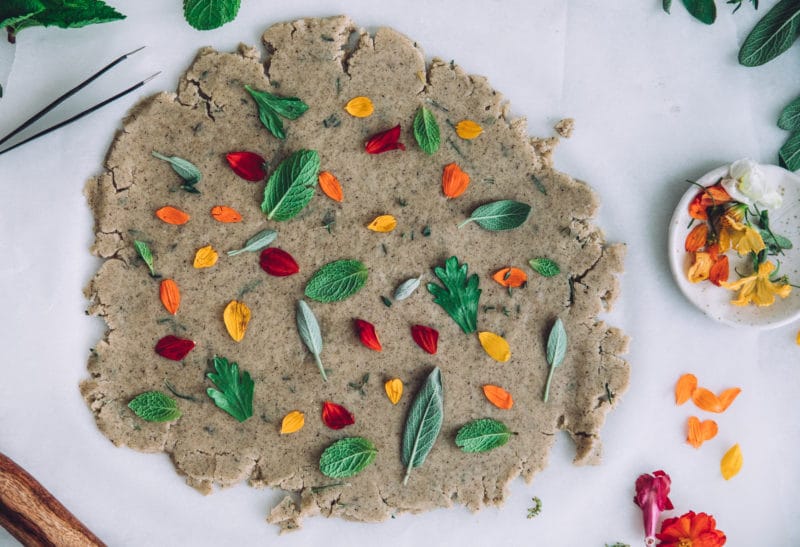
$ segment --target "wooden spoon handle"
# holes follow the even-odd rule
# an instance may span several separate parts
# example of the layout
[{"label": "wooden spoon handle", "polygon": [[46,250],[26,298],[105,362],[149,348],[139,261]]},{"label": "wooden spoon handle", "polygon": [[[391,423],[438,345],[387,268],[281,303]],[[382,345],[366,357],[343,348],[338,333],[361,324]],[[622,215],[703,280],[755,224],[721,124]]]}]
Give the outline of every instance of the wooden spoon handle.
[{"label": "wooden spoon handle", "polygon": [[105,546],[105,544],[90,531],[32,476],[5,455],[0,452],[0,524],[22,543],[27,546]]}]

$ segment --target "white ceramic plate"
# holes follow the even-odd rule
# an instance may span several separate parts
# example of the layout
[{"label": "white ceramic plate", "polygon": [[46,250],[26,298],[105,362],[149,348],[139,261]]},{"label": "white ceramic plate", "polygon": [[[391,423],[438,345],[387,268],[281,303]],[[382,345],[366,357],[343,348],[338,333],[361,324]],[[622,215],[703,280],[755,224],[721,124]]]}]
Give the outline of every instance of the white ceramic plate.
[{"label": "white ceramic plate", "polygon": [[[773,305],[766,307],[751,305],[743,307],[731,305],[731,300],[736,297],[736,292],[718,287],[707,281],[696,283],[689,282],[686,274],[691,263],[691,259],[684,246],[691,218],[688,212],[688,205],[698,192],[698,186],[691,185],[678,203],[670,223],[668,247],[670,266],[676,282],[683,293],[692,303],[711,318],[734,326],[747,326],[764,329],[779,327],[800,318],[800,289],[793,288],[792,293],[785,299],[778,298]],[[791,240],[795,247],[784,251],[784,255],[770,257],[770,261],[780,260],[780,274],[788,274],[790,283],[800,285],[800,177],[780,167],[771,165],[760,165],[770,185],[777,188],[783,197],[783,205],[778,209],[770,212],[770,226],[774,232]],[[738,257],[735,252],[729,251],[730,269],[729,282],[739,278],[735,271],[749,272],[749,257]],[[728,173],[728,165],[713,170],[697,180],[698,185],[711,186]]]}]

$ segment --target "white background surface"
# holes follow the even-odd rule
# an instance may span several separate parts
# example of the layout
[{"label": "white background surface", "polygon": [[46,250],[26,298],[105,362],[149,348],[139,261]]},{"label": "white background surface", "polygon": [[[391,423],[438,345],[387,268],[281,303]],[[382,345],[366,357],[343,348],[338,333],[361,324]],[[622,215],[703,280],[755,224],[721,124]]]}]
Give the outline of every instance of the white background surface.
[{"label": "white background surface", "polygon": [[[800,93],[799,46],[761,69],[738,67],[735,52],[751,27],[775,2],[764,0],[757,14],[747,4],[734,16],[721,1],[719,21],[709,28],[691,19],[678,1],[668,17],[657,0],[588,0],[385,2],[360,0],[268,2],[245,0],[237,21],[214,31],[199,33],[183,22],[179,0],[112,0],[128,19],[78,30],[34,29],[22,31],[7,96],[0,101],[0,133],[6,133],[45,103],[118,55],[144,44],[148,47],[71,100],[47,120],[57,121],[159,70],[164,72],[137,95],[175,89],[178,78],[202,45],[232,51],[240,41],[257,45],[261,31],[272,23],[304,17],[347,13],[367,29],[390,25],[418,41],[428,55],[457,60],[468,72],[482,74],[511,101],[513,114],[528,116],[530,134],[547,137],[558,118],[572,115],[577,121],[575,135],[558,146],[556,167],[592,184],[602,200],[599,222],[610,240],[629,243],[621,300],[606,320],[631,334],[631,387],[603,429],[604,463],[597,467],[573,467],[571,440],[560,435],[547,468],[529,485],[515,480],[505,506],[471,514],[460,507],[368,525],[318,518],[307,519],[301,532],[281,537],[262,519],[279,494],[242,485],[202,497],[175,474],[167,456],[143,454],[113,446],[98,430],[78,390],[89,351],[102,335],[102,320],[85,317],[82,290],[100,262],[87,253],[93,238],[91,217],[82,193],[85,180],[99,172],[106,149],[135,95],[0,159],[0,341],[0,450],[27,469],[99,536],[111,545],[496,545],[600,546],[617,541],[641,545],[641,513],[631,500],[636,476],[663,467],[673,478],[674,517],[690,509],[714,514],[731,547],[800,545],[799,466],[800,347],[794,344],[797,324],[764,333],[713,323],[688,303],[671,280],[666,254],[666,229],[674,205],[686,188],[684,180],[744,156],[769,164],[788,135],[774,126],[781,108]],[[675,407],[672,386],[683,372],[693,372],[713,391],[740,385],[744,392],[718,420],[720,435],[697,451],[684,443],[687,416],[711,417],[690,406]],[[727,482],[720,477],[719,460],[728,447],[740,442],[746,463],[740,475]],[[532,495],[543,499],[542,515],[528,521],[525,517]],[[0,529],[0,546],[14,541]]]}]

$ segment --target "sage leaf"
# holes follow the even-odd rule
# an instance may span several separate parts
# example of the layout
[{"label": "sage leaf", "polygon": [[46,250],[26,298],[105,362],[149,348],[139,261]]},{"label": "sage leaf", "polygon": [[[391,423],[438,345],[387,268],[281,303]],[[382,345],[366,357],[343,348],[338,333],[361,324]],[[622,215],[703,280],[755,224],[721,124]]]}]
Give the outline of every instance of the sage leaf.
[{"label": "sage leaf", "polygon": [[269,229],[265,229],[248,239],[243,248],[235,250],[227,251],[227,256],[234,256],[246,252],[258,252],[269,246],[277,237],[277,232]]},{"label": "sage leaf", "polygon": [[314,189],[317,184],[320,161],[318,153],[312,150],[301,149],[282,161],[270,177],[264,191],[264,198],[261,207],[267,218],[279,221],[289,220],[298,214],[310,201],[314,194]]},{"label": "sage leaf", "polygon": [[309,106],[300,99],[296,97],[280,97],[267,92],[255,89],[246,84],[245,88],[256,103],[259,114],[259,118],[262,123],[274,137],[285,140],[286,136],[282,123],[281,116],[291,120],[295,120],[308,110]]},{"label": "sage leaf", "polygon": [[795,171],[800,170],[800,130],[792,134],[779,151],[779,158],[782,166],[791,171]]},{"label": "sage leaf", "polygon": [[526,221],[532,208],[527,204],[511,200],[501,200],[499,201],[491,202],[476,208],[468,219],[460,224],[458,228],[462,227],[468,223],[474,221],[486,230],[495,231],[510,230],[518,227]]},{"label": "sage leaf", "polygon": [[467,424],[460,428],[456,436],[455,443],[463,451],[469,453],[485,452],[499,447],[505,445],[513,434],[506,425],[499,421],[487,418],[475,420]]},{"label": "sage leaf", "polygon": [[478,288],[479,278],[477,273],[467,277],[468,266],[465,262],[459,266],[457,257],[453,256],[447,259],[444,269],[438,266],[434,268],[434,274],[441,280],[443,287],[433,283],[427,283],[427,289],[434,297],[434,303],[440,305],[444,310],[461,328],[463,332],[467,334],[475,332],[477,325],[477,318],[478,302],[482,291]]},{"label": "sage leaf", "polygon": [[368,277],[368,270],[364,264],[356,260],[338,260],[325,265],[312,275],[305,288],[305,296],[320,302],[331,302],[344,300],[359,291],[364,285]]},{"label": "sage leaf", "polygon": [[319,468],[321,473],[331,478],[344,478],[356,475],[374,461],[377,451],[373,443],[364,437],[350,437],[338,440],[326,448],[320,457]]},{"label": "sage leaf", "polygon": [[800,130],[800,96],[788,105],[783,110],[778,121],[778,126],[782,129],[789,131],[796,131]]},{"label": "sage leaf", "polygon": [[297,328],[301,339],[313,356],[324,381],[327,381],[327,376],[320,358],[323,345],[321,331],[317,319],[313,312],[305,301],[299,300],[297,304],[296,317]]},{"label": "sage leaf", "polygon": [[140,418],[146,421],[153,422],[166,422],[178,419],[182,414],[175,400],[168,396],[158,391],[148,391],[139,395],[129,402],[128,407]]},{"label": "sage leaf", "polygon": [[411,278],[405,281],[399,285],[396,289],[394,293],[394,300],[400,301],[408,298],[416,291],[420,284],[422,278],[421,276],[416,278]]},{"label": "sage leaf", "polygon": [[778,253],[782,250],[793,248],[792,242],[787,238],[777,234],[773,234],[771,230],[760,229],[758,230],[764,242],[768,247],[771,253]]},{"label": "sage leaf", "polygon": [[169,163],[172,168],[181,178],[185,182],[181,188],[191,193],[201,193],[193,187],[202,180],[202,175],[199,169],[193,164],[187,160],[176,156],[166,156],[154,151],[153,150],[152,155],[157,158]]},{"label": "sage leaf", "polygon": [[440,147],[440,131],[435,117],[431,111],[420,105],[413,122],[413,129],[415,138],[419,146],[426,154],[431,155],[435,153]]},{"label": "sage leaf", "polygon": [[134,240],[133,244],[135,249],[141,258],[145,263],[148,267],[150,272],[151,277],[158,277],[154,269],[154,259],[151,251],[147,243],[143,241],[138,240]]},{"label": "sage leaf", "polygon": [[780,0],[753,28],[741,46],[738,56],[740,64],[751,67],[758,66],[766,63],[783,53],[790,47],[797,37],[800,29],[800,0]]},{"label": "sage leaf", "polygon": [[543,257],[540,257],[529,260],[529,264],[534,271],[545,277],[552,277],[560,273],[560,268],[556,262],[548,258]]},{"label": "sage leaf", "polygon": [[553,375],[556,368],[562,364],[566,354],[568,339],[566,331],[560,318],[557,318],[553,326],[550,331],[547,344],[547,351],[546,355],[547,361],[550,367],[542,400],[546,403],[548,401],[550,388]]},{"label": "sage leaf", "polygon": [[253,413],[252,404],[254,388],[254,383],[248,371],[243,371],[240,376],[238,363],[229,363],[225,357],[214,356],[213,361],[215,372],[210,372],[206,375],[215,385],[217,389],[208,388],[207,393],[217,406],[234,417],[237,421],[242,422],[251,417]]},{"label": "sage leaf", "polygon": [[433,447],[441,429],[443,418],[443,392],[440,369],[436,367],[428,376],[425,382],[418,392],[410,407],[403,434],[401,450],[401,460],[406,472],[402,484],[407,484],[412,469],[420,467]]},{"label": "sage leaf", "polygon": [[236,18],[240,7],[240,0],[183,0],[184,16],[187,22],[194,28],[198,30],[210,30],[218,28]]},{"label": "sage leaf", "polygon": [[700,21],[708,25],[713,24],[716,18],[716,9],[715,0],[683,0],[684,5],[691,15]]}]

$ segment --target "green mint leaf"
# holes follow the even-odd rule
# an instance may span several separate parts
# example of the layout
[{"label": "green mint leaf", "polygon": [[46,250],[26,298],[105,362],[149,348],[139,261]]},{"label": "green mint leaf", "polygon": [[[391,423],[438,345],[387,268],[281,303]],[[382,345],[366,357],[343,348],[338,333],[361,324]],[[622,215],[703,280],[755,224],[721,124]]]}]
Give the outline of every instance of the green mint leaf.
[{"label": "green mint leaf", "polygon": [[140,394],[131,401],[128,406],[138,417],[146,421],[153,422],[166,422],[178,419],[182,414],[175,400],[168,396],[158,391],[151,391]]},{"label": "green mint leaf", "polygon": [[407,484],[412,469],[421,466],[430,452],[440,432],[443,420],[443,392],[440,369],[436,367],[428,376],[425,382],[416,395],[410,407],[403,433],[401,451],[401,462],[406,469],[403,484]]},{"label": "green mint leaf", "polygon": [[547,353],[546,355],[548,364],[552,367],[557,367],[562,364],[566,354],[568,339],[563,323],[559,317],[555,322],[549,334],[547,346]]},{"label": "green mint leaf", "polygon": [[256,103],[259,111],[259,118],[262,123],[270,132],[274,136],[280,139],[285,139],[286,136],[280,116],[284,117],[291,120],[295,120],[308,110],[308,105],[298,98],[294,97],[281,97],[262,91],[253,88],[245,84],[245,88],[249,93]]},{"label": "green mint leaf", "polygon": [[305,301],[299,300],[297,304],[296,317],[296,324],[301,339],[313,356],[324,381],[327,381],[327,376],[320,358],[323,345],[321,331],[315,315]]},{"label": "green mint leaf", "polygon": [[435,117],[432,112],[427,109],[423,106],[420,106],[413,121],[413,130],[415,138],[419,146],[426,154],[431,155],[435,153],[439,148],[440,144],[440,131]]},{"label": "green mint leaf", "polygon": [[320,161],[318,153],[312,150],[301,149],[282,161],[270,177],[264,191],[264,199],[261,205],[262,211],[266,214],[268,219],[279,221],[289,220],[298,214],[310,201],[314,194],[314,189],[317,184]]},{"label": "green mint leaf", "polygon": [[344,478],[356,475],[374,461],[377,451],[373,443],[364,437],[350,437],[341,439],[328,446],[323,452],[320,458],[319,467],[321,473],[331,478]]},{"label": "green mint leaf", "polygon": [[800,170],[800,130],[791,135],[781,148],[779,152],[779,158],[782,165],[787,169],[791,171],[795,171]]},{"label": "green mint leaf", "polygon": [[338,260],[325,265],[314,273],[307,283],[305,290],[305,296],[320,302],[331,302],[343,300],[356,293],[364,286],[368,277],[368,270],[364,264],[356,260]]},{"label": "green mint leaf", "polygon": [[399,285],[395,291],[394,296],[395,301],[401,301],[408,298],[416,291],[420,284],[421,280],[421,276],[417,278],[411,278],[405,281]]},{"label": "green mint leaf", "polygon": [[800,130],[800,96],[784,108],[778,120],[778,127],[788,131],[796,131]]},{"label": "green mint leaf", "polygon": [[540,257],[529,260],[529,264],[534,271],[545,277],[552,277],[560,273],[560,269],[557,263],[548,258],[543,257]]},{"label": "green mint leaf", "polygon": [[253,236],[247,240],[244,247],[240,249],[230,251],[226,251],[228,256],[234,256],[246,252],[258,252],[269,246],[277,237],[277,232],[270,229],[265,229]]},{"label": "green mint leaf", "polygon": [[62,28],[78,28],[93,24],[109,22],[123,19],[126,17],[101,0],[66,1],[62,0],[38,0],[45,8],[33,15],[13,25],[15,32],[18,32],[25,28],[37,26],[54,26]]},{"label": "green mint leaf", "polygon": [[152,155],[161,160],[168,162],[174,171],[185,183],[180,187],[190,193],[200,193],[194,186],[202,180],[202,174],[196,166],[187,160],[176,156],[166,156],[154,151],[153,150]]},{"label": "green mint leaf", "polygon": [[154,269],[154,259],[151,251],[147,243],[143,241],[135,240],[134,243],[134,247],[137,252],[141,258],[149,268],[151,277],[158,277]]},{"label": "green mint leaf", "polygon": [[530,206],[524,203],[511,200],[500,200],[477,207],[472,213],[469,219],[461,223],[458,227],[460,228],[469,223],[474,221],[486,230],[495,231],[510,230],[518,227],[524,223],[527,219],[531,210]]},{"label": "green mint leaf", "polygon": [[478,274],[474,274],[467,279],[468,265],[465,263],[459,266],[457,257],[453,256],[445,262],[445,268],[437,267],[433,271],[440,280],[445,288],[431,282],[427,284],[427,289],[434,297],[434,302],[442,307],[461,328],[463,332],[468,334],[474,332],[477,327],[477,318],[478,302],[482,290],[478,288],[479,282]]},{"label": "green mint leaf", "polygon": [[226,358],[214,356],[213,361],[216,373],[210,372],[206,375],[215,385],[219,389],[207,388],[207,395],[214,400],[217,406],[231,415],[241,423],[253,415],[252,404],[254,385],[249,373],[244,370],[240,377],[238,363],[229,363]]},{"label": "green mint leaf", "polygon": [[456,436],[455,443],[463,451],[469,453],[485,452],[497,448],[506,444],[513,433],[508,428],[505,424],[496,420],[487,418],[472,421],[460,428]]},{"label": "green mint leaf", "polygon": [[235,19],[238,13],[240,6],[240,0],[184,0],[183,6],[185,19],[192,27],[198,30],[209,30],[217,28]]},{"label": "green mint leaf", "polygon": [[738,56],[740,64],[751,67],[758,66],[768,62],[789,49],[797,37],[800,29],[800,0],[781,0],[756,24],[747,37],[741,47]]},{"label": "green mint leaf", "polygon": [[672,0],[662,0],[662,9],[668,14],[670,13],[672,2]]},{"label": "green mint leaf", "polygon": [[45,9],[44,4],[38,0],[4,0],[0,5],[0,29],[7,27],[12,27],[16,28],[21,22],[32,17]]},{"label": "green mint leaf", "polygon": [[700,21],[708,25],[713,24],[716,18],[716,9],[715,0],[683,0],[684,5],[691,15]]}]

